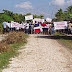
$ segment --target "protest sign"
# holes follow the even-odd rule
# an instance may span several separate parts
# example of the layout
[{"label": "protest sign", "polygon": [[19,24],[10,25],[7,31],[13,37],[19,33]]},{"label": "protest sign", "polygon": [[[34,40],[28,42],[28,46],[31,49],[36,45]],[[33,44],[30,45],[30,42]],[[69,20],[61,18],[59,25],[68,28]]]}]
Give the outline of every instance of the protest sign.
[{"label": "protest sign", "polygon": [[61,21],[63,22],[54,22],[54,26],[55,30],[66,29],[67,27],[67,22],[65,21]]},{"label": "protest sign", "polygon": [[34,21],[39,22],[43,23],[44,21],[44,19],[36,18],[33,19],[33,24],[36,22]]},{"label": "protest sign", "polygon": [[48,22],[52,22],[52,19],[50,18],[46,18],[47,23]]},{"label": "protest sign", "polygon": [[32,20],[33,19],[33,15],[27,15],[29,16],[25,16],[25,20]]},{"label": "protest sign", "polygon": [[18,27],[19,27],[19,23],[15,22],[11,22],[11,28]]},{"label": "protest sign", "polygon": [[26,27],[22,24],[19,24],[19,27],[24,29]]}]

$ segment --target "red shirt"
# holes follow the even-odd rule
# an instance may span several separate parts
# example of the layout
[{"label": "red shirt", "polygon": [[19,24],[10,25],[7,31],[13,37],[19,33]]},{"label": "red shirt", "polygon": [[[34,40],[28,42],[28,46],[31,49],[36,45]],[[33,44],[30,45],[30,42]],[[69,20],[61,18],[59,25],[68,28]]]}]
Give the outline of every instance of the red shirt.
[{"label": "red shirt", "polygon": [[46,26],[46,23],[44,23],[42,24],[40,25],[44,27]]}]

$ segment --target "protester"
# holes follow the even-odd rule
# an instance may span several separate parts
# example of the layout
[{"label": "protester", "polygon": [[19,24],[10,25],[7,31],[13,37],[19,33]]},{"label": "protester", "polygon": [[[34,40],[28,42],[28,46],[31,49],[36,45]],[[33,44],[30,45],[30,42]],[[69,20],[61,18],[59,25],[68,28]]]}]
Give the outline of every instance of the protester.
[{"label": "protester", "polygon": [[31,27],[31,34],[35,33],[34,32],[34,24],[32,24]]},{"label": "protester", "polygon": [[30,21],[29,23],[29,34],[31,34],[31,27],[32,23]]},{"label": "protester", "polygon": [[38,27],[39,26],[39,22],[36,22],[35,20],[34,27]]},{"label": "protester", "polygon": [[48,34],[51,35],[51,24],[49,24]]},{"label": "protester", "polygon": [[55,34],[54,33],[54,25],[52,23],[51,30],[51,35]]},{"label": "protester", "polygon": [[3,22],[3,35],[6,31],[6,26],[7,22]]},{"label": "protester", "polygon": [[25,33],[28,34],[29,34],[29,22],[26,23]]},{"label": "protester", "polygon": [[8,22],[3,22],[3,33],[11,31],[10,30],[10,23]]},{"label": "protester", "polygon": [[10,32],[11,30],[11,21],[8,21],[6,25],[7,25],[7,32]]},{"label": "protester", "polygon": [[35,34],[39,34],[41,32],[39,24],[40,23],[35,21],[34,28],[34,32]]},{"label": "protester", "polygon": [[23,23],[24,28],[24,32],[25,34],[26,26],[26,22]]},{"label": "protester", "polygon": [[48,34],[48,27],[46,23],[44,21],[44,23],[40,25],[42,25],[43,33],[44,34]]},{"label": "protester", "polygon": [[39,22],[40,29],[41,33],[43,32],[42,25],[41,26],[42,22]]},{"label": "protester", "polygon": [[72,24],[70,29],[71,33],[72,35]]}]

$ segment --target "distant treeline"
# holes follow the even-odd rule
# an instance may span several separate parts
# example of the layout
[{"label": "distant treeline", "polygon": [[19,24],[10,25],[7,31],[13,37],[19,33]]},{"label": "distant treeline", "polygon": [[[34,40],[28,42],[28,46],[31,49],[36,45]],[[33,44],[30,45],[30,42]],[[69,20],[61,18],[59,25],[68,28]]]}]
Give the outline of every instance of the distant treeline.
[{"label": "distant treeline", "polygon": [[[28,13],[24,15],[16,13],[14,13],[8,10],[3,10],[3,13],[0,13],[0,23],[4,21],[11,21],[20,22],[25,21],[25,16],[27,15],[31,15],[31,13]],[[35,19],[36,18],[42,18],[45,17],[41,14],[42,15],[35,15],[37,14],[33,15]]]},{"label": "distant treeline", "polygon": [[72,5],[70,6],[67,8],[66,7],[66,11],[64,11],[61,9],[59,9],[57,13],[55,15],[55,19],[54,17],[53,21],[68,21],[72,19]]}]

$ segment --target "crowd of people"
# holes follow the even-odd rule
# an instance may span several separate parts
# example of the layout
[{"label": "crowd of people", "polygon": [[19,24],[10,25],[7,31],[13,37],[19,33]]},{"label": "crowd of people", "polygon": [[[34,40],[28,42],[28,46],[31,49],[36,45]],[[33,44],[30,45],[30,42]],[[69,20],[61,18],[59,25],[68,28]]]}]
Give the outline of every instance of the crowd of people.
[{"label": "crowd of people", "polygon": [[[7,22],[3,22],[3,33],[9,32],[12,31],[22,31],[26,33],[27,34],[39,34],[40,33],[49,35],[48,34],[50,35],[55,33],[54,25],[53,22],[43,22],[43,23],[35,21],[35,23],[29,22],[30,21],[26,22],[19,23],[15,22],[9,22],[11,21]],[[61,30],[57,30],[57,31],[68,34],[72,34],[72,22],[68,22],[67,27],[66,29]],[[12,24],[15,23],[16,23],[16,24],[15,28],[14,25],[12,28]]]},{"label": "crowd of people", "polygon": [[18,24],[22,25],[22,27],[17,26],[19,27],[11,27],[12,23],[13,22],[8,21],[10,22],[3,22],[3,33],[9,32],[12,31],[23,31],[27,34],[41,33],[46,34],[50,34],[54,32],[53,28],[52,24],[53,25],[52,23],[46,23],[44,22],[45,23],[37,22],[35,21],[34,25],[32,22],[24,22],[26,23],[23,22]]}]

